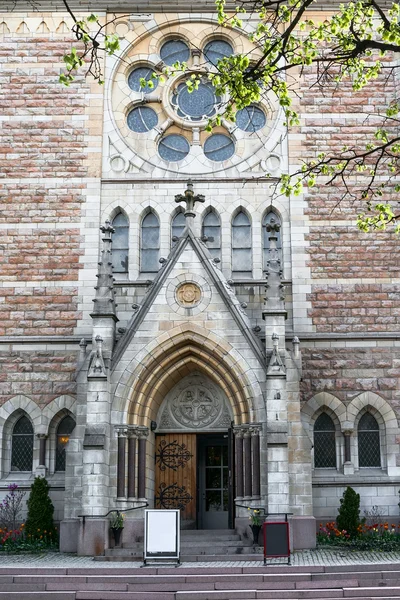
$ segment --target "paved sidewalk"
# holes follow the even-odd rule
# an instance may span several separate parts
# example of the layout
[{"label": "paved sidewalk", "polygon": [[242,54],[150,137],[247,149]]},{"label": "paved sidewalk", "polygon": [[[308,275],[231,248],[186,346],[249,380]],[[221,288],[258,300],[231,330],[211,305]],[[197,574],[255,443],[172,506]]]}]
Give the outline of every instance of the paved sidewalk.
[{"label": "paved sidewalk", "polygon": [[[400,552],[364,552],[339,549],[318,549],[316,550],[306,550],[294,552],[291,557],[291,566],[311,566],[316,565],[335,566],[371,564],[400,564]],[[115,562],[103,562],[95,561],[90,557],[79,557],[73,554],[52,553],[35,555],[16,555],[0,554],[0,574],[2,567],[12,567],[69,568],[95,568],[99,569],[136,568],[140,566],[141,562],[129,562],[125,561]],[[259,561],[230,561],[182,563],[182,567],[190,568],[231,567],[254,567],[263,565],[262,555]],[[285,559],[271,559],[267,564],[286,565]],[[161,564],[156,566],[161,569]]]}]

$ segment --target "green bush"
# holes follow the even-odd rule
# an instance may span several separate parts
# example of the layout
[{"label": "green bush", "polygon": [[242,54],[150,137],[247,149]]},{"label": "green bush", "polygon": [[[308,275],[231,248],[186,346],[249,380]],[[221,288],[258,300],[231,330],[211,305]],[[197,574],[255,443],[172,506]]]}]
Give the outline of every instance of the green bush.
[{"label": "green bush", "polygon": [[29,539],[56,539],[56,530],[54,526],[53,516],[54,512],[54,507],[49,495],[49,485],[46,479],[42,477],[36,477],[31,487],[30,495],[27,501],[28,513],[27,519],[25,525],[25,536]]},{"label": "green bush", "polygon": [[340,501],[340,506],[336,523],[338,529],[342,531],[345,530],[350,537],[353,538],[357,536],[359,532],[360,520],[360,495],[355,492],[351,487],[347,487]]}]

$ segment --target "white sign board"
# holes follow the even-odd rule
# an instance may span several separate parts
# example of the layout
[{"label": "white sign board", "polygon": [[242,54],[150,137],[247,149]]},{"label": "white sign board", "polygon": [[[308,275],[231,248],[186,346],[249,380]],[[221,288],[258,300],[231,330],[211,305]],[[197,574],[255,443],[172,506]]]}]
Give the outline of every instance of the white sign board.
[{"label": "white sign board", "polygon": [[180,510],[159,510],[147,509],[145,513],[144,550],[144,563],[149,560],[173,560],[179,562],[180,558]]}]

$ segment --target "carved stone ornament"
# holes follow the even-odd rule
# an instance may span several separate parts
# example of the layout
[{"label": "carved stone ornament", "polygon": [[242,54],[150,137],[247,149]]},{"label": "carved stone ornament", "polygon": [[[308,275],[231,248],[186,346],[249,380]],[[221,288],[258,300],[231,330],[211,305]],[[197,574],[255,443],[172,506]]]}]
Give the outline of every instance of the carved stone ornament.
[{"label": "carved stone ornament", "polygon": [[232,419],[226,401],[220,389],[208,380],[200,375],[194,375],[185,378],[169,393],[160,410],[159,425],[159,430],[166,430],[187,429],[191,430],[214,429],[229,429]]},{"label": "carved stone ornament", "polygon": [[202,295],[201,290],[197,284],[190,282],[186,282],[178,287],[176,290],[176,299],[179,305],[184,306],[182,307],[192,308],[198,305],[201,299]]}]

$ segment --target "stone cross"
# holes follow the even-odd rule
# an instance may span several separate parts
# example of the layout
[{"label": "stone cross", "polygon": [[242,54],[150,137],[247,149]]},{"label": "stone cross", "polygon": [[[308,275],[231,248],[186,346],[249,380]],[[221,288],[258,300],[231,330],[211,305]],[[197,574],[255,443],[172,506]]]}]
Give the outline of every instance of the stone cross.
[{"label": "stone cross", "polygon": [[205,195],[194,195],[193,184],[190,179],[187,183],[187,187],[184,194],[185,195],[179,194],[175,196],[175,203],[186,202],[186,209],[184,213],[186,220],[187,225],[189,225],[196,215],[194,211],[194,207],[196,202],[205,203]]}]

